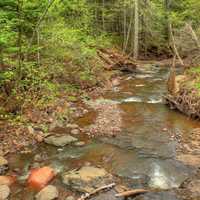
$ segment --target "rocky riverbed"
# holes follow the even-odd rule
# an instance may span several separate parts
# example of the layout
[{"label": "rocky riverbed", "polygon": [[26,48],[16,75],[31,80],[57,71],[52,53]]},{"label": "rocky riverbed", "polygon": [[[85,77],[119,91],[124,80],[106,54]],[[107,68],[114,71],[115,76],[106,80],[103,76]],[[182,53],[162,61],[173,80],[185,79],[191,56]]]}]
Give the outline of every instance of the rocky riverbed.
[{"label": "rocky riverbed", "polygon": [[[15,152],[18,138],[10,154],[2,153],[0,157],[0,199],[23,200],[51,200],[55,199],[64,200],[86,199],[99,200],[111,200],[124,199],[123,195],[128,191],[133,193],[129,198],[136,200],[198,200],[200,196],[200,178],[199,169],[200,165],[199,148],[200,123],[190,119],[178,112],[170,110],[162,101],[162,96],[166,93],[165,84],[169,70],[165,68],[159,68],[153,65],[144,65],[134,74],[126,75],[100,98],[88,101],[76,108],[74,103],[70,104],[74,116],[73,120],[69,120],[63,111],[64,120],[59,120],[51,115],[42,119],[48,122],[48,128],[32,123],[24,127],[25,133],[34,138],[35,142],[29,143],[21,151]],[[4,134],[4,142],[9,141]],[[117,194],[124,194],[117,198]],[[37,140],[40,145],[35,145]]]}]

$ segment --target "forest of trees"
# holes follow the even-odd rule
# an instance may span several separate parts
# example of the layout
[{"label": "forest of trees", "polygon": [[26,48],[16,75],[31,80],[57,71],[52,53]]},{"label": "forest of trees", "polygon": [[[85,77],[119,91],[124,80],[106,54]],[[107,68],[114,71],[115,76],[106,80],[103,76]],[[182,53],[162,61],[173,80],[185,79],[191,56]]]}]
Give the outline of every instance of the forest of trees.
[{"label": "forest of trees", "polygon": [[198,0],[41,0],[0,0],[0,101],[4,105],[11,101],[15,100],[15,105],[23,105],[25,100],[32,102],[40,100],[41,98],[50,99],[54,97],[59,89],[69,89],[73,88],[80,89],[83,82],[86,81],[93,85],[97,83],[97,75],[101,68],[101,63],[96,57],[96,50],[99,48],[109,48],[116,47],[136,59],[144,59],[167,58],[174,56],[174,46],[182,58],[191,57],[195,61],[199,59],[199,55],[200,43],[198,38],[200,34],[200,1]]}]

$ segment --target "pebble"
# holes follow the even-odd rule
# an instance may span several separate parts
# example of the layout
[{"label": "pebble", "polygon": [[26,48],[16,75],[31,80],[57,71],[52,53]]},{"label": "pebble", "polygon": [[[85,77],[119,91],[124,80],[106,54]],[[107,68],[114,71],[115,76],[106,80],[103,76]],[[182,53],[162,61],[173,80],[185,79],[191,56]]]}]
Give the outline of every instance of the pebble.
[{"label": "pebble", "polygon": [[8,163],[8,162],[4,157],[0,156],[0,167],[3,166],[7,165]]},{"label": "pebble", "polygon": [[27,128],[30,135],[33,135],[35,132],[32,126],[28,126]]},{"label": "pebble", "polygon": [[76,129],[80,127],[76,124],[67,124],[67,128],[74,129]]},{"label": "pebble", "polygon": [[85,142],[81,141],[79,142],[74,143],[75,146],[79,146],[80,147],[85,145]]},{"label": "pebble", "polygon": [[72,131],[71,129],[71,134],[76,135],[77,135],[81,132],[77,129],[73,129]]},{"label": "pebble", "polygon": [[74,200],[76,199],[72,196],[68,196],[65,200]]}]

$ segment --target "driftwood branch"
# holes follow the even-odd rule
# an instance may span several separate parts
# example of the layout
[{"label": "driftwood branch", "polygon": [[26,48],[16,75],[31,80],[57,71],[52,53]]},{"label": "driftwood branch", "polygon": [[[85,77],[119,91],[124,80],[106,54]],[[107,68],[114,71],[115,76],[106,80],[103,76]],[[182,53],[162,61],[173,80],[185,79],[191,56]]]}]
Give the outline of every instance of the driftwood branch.
[{"label": "driftwood branch", "polygon": [[137,195],[149,192],[148,190],[142,189],[135,189],[127,191],[120,193],[116,194],[115,197],[128,197]]},{"label": "driftwood branch", "polygon": [[101,192],[103,190],[107,190],[112,188],[117,184],[113,183],[112,184],[106,185],[99,188],[98,188],[90,193],[87,193],[80,197],[78,200],[85,200],[98,193],[99,192]]}]

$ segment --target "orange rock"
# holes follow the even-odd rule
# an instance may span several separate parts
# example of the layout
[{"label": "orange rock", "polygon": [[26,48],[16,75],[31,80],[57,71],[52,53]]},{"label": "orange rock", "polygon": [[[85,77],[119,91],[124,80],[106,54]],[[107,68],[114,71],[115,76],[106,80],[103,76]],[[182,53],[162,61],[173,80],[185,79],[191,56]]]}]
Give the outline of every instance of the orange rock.
[{"label": "orange rock", "polygon": [[13,184],[16,180],[16,178],[12,176],[0,176],[0,185],[5,185],[9,186]]},{"label": "orange rock", "polygon": [[53,169],[49,167],[43,167],[41,168],[33,169],[30,174],[28,178],[28,185],[29,187],[34,188],[39,190],[46,186],[54,177],[55,175],[55,173]]}]

